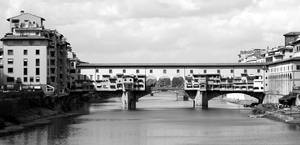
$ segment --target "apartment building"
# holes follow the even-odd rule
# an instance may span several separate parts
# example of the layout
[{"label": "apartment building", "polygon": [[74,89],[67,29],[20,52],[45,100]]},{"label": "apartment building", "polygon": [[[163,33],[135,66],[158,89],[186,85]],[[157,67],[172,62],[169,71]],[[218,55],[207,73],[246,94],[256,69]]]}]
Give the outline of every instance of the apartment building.
[{"label": "apartment building", "polygon": [[17,83],[21,83],[24,89],[28,88],[33,89],[54,90],[56,94],[63,94],[68,92],[68,78],[69,73],[67,52],[71,45],[66,40],[64,36],[55,30],[45,29],[44,24],[45,19],[35,15],[22,11],[19,15],[6,19],[10,24],[9,32],[0,40],[3,42],[3,62],[4,86],[8,89],[13,87]]},{"label": "apartment building", "polygon": [[248,50],[240,51],[239,56],[238,54],[239,59],[238,62],[243,63],[264,63],[265,61],[264,57],[263,56],[263,55],[266,51],[266,49],[251,49],[253,50]]}]

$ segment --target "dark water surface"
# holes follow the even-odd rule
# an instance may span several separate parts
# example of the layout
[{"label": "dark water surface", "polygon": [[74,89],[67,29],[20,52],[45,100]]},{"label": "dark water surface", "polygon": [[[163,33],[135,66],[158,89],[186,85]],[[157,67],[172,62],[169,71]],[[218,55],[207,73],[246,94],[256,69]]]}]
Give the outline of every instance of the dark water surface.
[{"label": "dark water surface", "polygon": [[177,101],[173,95],[165,94],[160,94],[159,96],[147,97],[142,98],[137,105],[138,111],[122,111],[118,99],[111,99],[117,101],[99,104],[92,104],[90,107],[90,114],[76,117],[55,119],[52,124],[45,126],[37,127],[12,135],[0,138],[0,145],[201,145],[275,145],[300,145],[300,127],[260,118],[255,119],[247,117],[249,110],[243,108],[237,105],[224,103],[217,100],[208,102],[210,109],[206,110],[196,109],[191,109],[192,102]]}]

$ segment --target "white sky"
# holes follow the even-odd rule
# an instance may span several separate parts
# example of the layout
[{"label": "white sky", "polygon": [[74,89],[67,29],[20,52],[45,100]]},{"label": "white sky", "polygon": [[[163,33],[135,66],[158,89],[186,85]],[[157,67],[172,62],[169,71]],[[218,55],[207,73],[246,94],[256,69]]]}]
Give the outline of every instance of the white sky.
[{"label": "white sky", "polygon": [[91,62],[103,63],[148,62],[154,63],[159,62],[179,62],[186,63],[191,62],[195,63],[216,62],[237,62],[237,56],[240,50],[245,50],[253,48],[262,48],[278,46],[283,44],[284,37],[282,35],[290,31],[300,31],[300,0],[0,0],[0,34],[3,36],[8,30],[8,23],[5,19],[12,16],[18,15],[20,10],[38,15],[46,19],[46,27],[56,29],[66,37],[81,60]]}]

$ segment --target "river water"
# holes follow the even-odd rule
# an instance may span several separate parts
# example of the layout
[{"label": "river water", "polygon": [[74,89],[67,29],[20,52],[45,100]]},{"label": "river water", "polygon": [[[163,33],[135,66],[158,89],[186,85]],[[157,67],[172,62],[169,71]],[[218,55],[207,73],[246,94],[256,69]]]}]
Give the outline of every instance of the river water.
[{"label": "river water", "polygon": [[122,111],[120,105],[120,100],[117,98],[111,99],[111,102],[92,104],[89,109],[90,114],[74,117],[55,119],[51,124],[33,128],[11,135],[0,138],[0,145],[202,145],[296,145],[300,145],[300,128],[295,125],[291,125],[262,118],[247,118],[249,111],[238,105],[225,103],[219,100],[215,100],[209,101],[209,110],[195,109],[191,109],[192,101],[176,101],[176,97],[172,94],[162,93],[160,95],[148,96],[141,98],[137,105],[138,110],[134,111]]}]

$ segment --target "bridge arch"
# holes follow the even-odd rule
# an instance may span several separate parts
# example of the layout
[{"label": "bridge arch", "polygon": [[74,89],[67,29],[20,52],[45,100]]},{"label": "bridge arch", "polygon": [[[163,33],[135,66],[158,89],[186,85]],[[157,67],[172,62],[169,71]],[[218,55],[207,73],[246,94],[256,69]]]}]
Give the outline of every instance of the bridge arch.
[{"label": "bridge arch", "polygon": [[236,93],[247,95],[254,98],[258,100],[258,103],[262,104],[261,103],[263,102],[265,95],[265,93],[261,92],[237,92],[221,91],[210,91],[206,92],[207,94],[207,99],[210,100],[216,97],[218,97],[222,95],[233,94],[238,94]]}]

